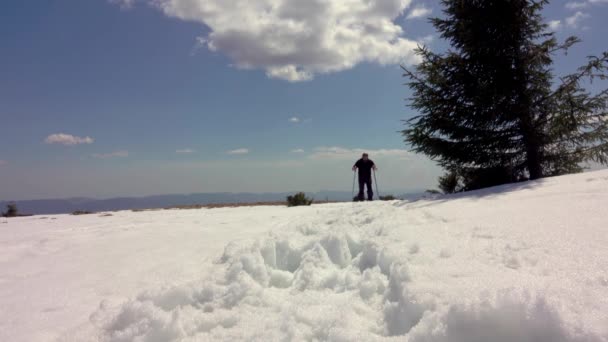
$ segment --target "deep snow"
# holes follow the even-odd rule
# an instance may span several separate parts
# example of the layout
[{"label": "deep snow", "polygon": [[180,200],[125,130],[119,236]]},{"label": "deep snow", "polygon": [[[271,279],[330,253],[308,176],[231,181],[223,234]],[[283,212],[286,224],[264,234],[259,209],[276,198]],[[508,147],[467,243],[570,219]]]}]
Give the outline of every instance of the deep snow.
[{"label": "deep snow", "polygon": [[266,341],[302,340],[359,341],[389,340],[471,342],[554,341],[608,341],[608,170],[499,187],[467,194],[410,202],[324,204],[303,208],[264,207],[112,213],[110,217],[61,215],[0,220],[0,341],[174,341],[243,340]]}]

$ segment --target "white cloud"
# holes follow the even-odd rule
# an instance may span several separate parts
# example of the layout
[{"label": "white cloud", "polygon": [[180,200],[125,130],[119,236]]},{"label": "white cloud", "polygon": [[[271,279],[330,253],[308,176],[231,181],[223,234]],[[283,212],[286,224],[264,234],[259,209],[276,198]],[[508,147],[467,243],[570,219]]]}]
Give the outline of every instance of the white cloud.
[{"label": "white cloud", "polygon": [[425,17],[432,13],[432,9],[427,8],[423,6],[418,6],[414,8],[413,8],[407,16],[407,19],[413,19],[418,18]]},{"label": "white cloud", "polygon": [[8,162],[4,160],[0,160],[0,166],[3,166],[8,165]]},{"label": "white cloud", "polygon": [[575,14],[565,19],[565,22],[568,27],[574,28],[578,28],[580,25],[581,21],[589,17],[589,14],[579,11],[578,10]]},{"label": "white cloud", "polygon": [[301,121],[301,119],[297,117],[291,117],[289,120],[289,122],[296,123],[300,123]]},{"label": "white cloud", "polygon": [[588,0],[584,1],[571,1],[566,3],[565,6],[568,9],[573,10],[577,10],[589,7],[589,6],[594,5],[608,4],[608,0]]},{"label": "white cloud", "polygon": [[74,136],[69,134],[61,133],[53,134],[48,136],[45,140],[45,144],[60,144],[68,146],[72,146],[80,144],[91,144],[95,141],[88,136],[83,138],[83,137]]},{"label": "white cloud", "polygon": [[259,0],[237,1],[215,0],[142,0],[158,8],[167,16],[203,24],[210,31],[206,36],[197,38],[197,43],[206,47],[211,51],[226,55],[232,60],[235,67],[243,69],[264,69],[268,77],[295,82],[313,79],[315,75],[333,73],[350,69],[363,62],[391,65],[400,63],[413,64],[420,60],[414,53],[417,42],[406,37],[402,28],[396,21],[410,5],[411,0],[356,0],[322,1],[284,0]]},{"label": "white cloud", "polygon": [[240,155],[247,154],[251,151],[249,149],[245,148],[238,148],[240,149],[235,149],[227,152],[228,154],[233,155]]},{"label": "white cloud", "polygon": [[290,151],[292,152],[290,153],[305,153],[305,150],[303,149],[295,149]]},{"label": "white cloud", "polygon": [[379,149],[375,150],[371,149],[353,148],[348,148],[333,146],[335,147],[318,147],[309,157],[312,159],[355,159],[360,158],[363,153],[368,153],[371,160],[375,157],[390,157],[400,159],[406,159],[413,155],[409,151],[402,149]]},{"label": "white cloud", "polygon": [[123,9],[129,9],[133,7],[136,0],[109,0],[111,4],[112,3],[117,4]]},{"label": "white cloud", "polygon": [[180,149],[176,150],[176,153],[179,154],[188,154],[195,153],[196,151],[192,149],[188,148],[184,149]]},{"label": "white cloud", "polygon": [[430,34],[430,35],[425,36],[419,39],[420,43],[425,44],[429,44],[433,42],[435,38],[434,35]]},{"label": "white cloud", "polygon": [[550,30],[555,31],[561,28],[561,20],[552,20],[548,22],[548,26]]},{"label": "white cloud", "polygon": [[103,159],[114,158],[125,158],[129,156],[129,155],[128,151],[118,151],[109,153],[101,154],[93,154],[92,156],[95,158]]},{"label": "white cloud", "polygon": [[582,8],[586,8],[589,4],[588,2],[584,2],[574,1],[572,2],[567,2],[565,5],[566,8],[572,10],[580,9]]}]

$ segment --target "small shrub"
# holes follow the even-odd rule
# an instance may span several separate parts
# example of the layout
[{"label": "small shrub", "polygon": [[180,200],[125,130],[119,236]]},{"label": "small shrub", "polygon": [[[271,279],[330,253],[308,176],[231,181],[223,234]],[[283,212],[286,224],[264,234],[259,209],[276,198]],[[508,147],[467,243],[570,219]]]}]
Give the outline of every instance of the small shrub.
[{"label": "small shrub", "polygon": [[447,173],[443,176],[439,177],[439,183],[438,188],[445,194],[452,194],[458,192],[462,190],[461,179],[460,175],[456,172],[452,171]]},{"label": "small shrub", "polygon": [[7,206],[7,212],[4,213],[3,212],[1,216],[6,217],[15,217],[19,216],[18,209],[16,203],[9,203]]},{"label": "small shrub", "polygon": [[389,201],[396,200],[396,198],[392,195],[388,195],[384,196],[380,196],[379,199],[383,201]]},{"label": "small shrub", "polygon": [[301,192],[298,193],[292,196],[288,196],[287,199],[287,204],[289,207],[300,206],[308,206],[312,204],[313,200],[309,198],[306,197],[305,193]]},{"label": "small shrub", "polygon": [[442,194],[442,192],[436,189],[428,189],[425,191],[427,194],[434,195],[438,195]]},{"label": "small shrub", "polygon": [[72,215],[83,215],[94,214],[94,212],[89,211],[77,210],[72,213]]}]

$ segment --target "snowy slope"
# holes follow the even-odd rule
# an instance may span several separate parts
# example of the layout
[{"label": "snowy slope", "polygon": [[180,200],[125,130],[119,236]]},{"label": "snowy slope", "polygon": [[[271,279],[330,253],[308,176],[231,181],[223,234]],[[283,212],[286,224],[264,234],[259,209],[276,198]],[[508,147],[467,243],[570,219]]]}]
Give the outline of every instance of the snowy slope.
[{"label": "snowy slope", "polygon": [[317,205],[306,208],[267,207],[155,212],[119,212],[110,217],[88,216],[59,216],[22,218],[0,222],[0,341],[207,341],[211,340],[298,341],[373,341],[380,340],[474,342],[548,341],[608,341],[608,170],[505,186],[467,194],[414,202],[356,203]]}]

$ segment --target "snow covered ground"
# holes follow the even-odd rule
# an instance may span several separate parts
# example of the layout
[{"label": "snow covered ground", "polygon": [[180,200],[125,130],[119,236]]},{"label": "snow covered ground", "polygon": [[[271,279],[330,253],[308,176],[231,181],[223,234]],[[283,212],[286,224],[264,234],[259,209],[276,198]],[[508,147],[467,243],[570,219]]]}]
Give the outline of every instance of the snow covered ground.
[{"label": "snow covered ground", "polygon": [[500,187],[467,194],[413,202],[390,202],[327,204],[303,208],[263,207],[113,213],[107,217],[61,215],[0,220],[0,341],[207,341],[212,340],[289,341],[374,341],[379,340],[472,342],[553,341],[608,341],[608,171],[595,172]]}]

